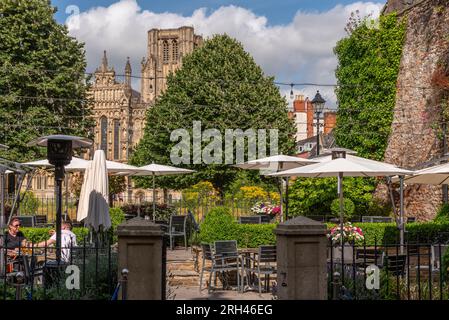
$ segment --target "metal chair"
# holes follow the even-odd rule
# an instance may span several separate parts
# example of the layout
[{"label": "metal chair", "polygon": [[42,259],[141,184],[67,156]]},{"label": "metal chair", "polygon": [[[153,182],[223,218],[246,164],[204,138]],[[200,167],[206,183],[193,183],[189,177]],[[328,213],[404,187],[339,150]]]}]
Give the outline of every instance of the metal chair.
[{"label": "metal chair", "polygon": [[240,258],[238,252],[237,245],[237,241],[233,240],[227,240],[223,241],[214,241],[214,251],[212,257],[212,265],[210,271],[208,292],[210,293],[212,281],[212,276],[213,274],[216,282],[216,273],[220,272],[222,275],[223,288],[227,287],[227,280],[225,272],[232,271],[236,271],[237,277],[237,291],[240,291]]},{"label": "metal chair", "polygon": [[[249,274],[253,273],[257,274],[258,282],[258,286],[259,294],[263,293],[262,292],[261,280],[262,276],[265,276],[266,287],[268,288],[267,284],[270,276],[277,273],[277,266],[273,264],[275,264],[277,260],[277,250],[275,245],[263,245],[259,246],[259,250],[257,258],[249,257],[251,256],[246,257],[247,261],[244,265],[243,269],[246,274],[246,279],[250,279]],[[242,281],[244,282],[244,278]]]},{"label": "metal chair", "polygon": [[448,244],[435,244],[431,246],[431,256],[430,267],[429,264],[416,266],[415,267],[416,270],[429,270],[429,266],[431,271],[430,273],[430,277],[432,277],[433,273],[439,273],[441,268],[440,261],[445,254],[449,246]]},{"label": "metal chair", "polygon": [[184,237],[185,248],[187,251],[187,237],[186,228],[187,216],[185,215],[174,215],[170,217],[169,229],[166,235],[168,235],[170,239],[170,247],[172,251],[175,237]]},{"label": "metal chair", "polygon": [[35,227],[36,223],[35,218],[35,216],[17,216],[14,218],[18,218],[22,227]]},{"label": "metal chair", "polygon": [[406,268],[405,268],[407,260],[407,255],[403,254],[399,254],[397,255],[390,255],[385,256],[385,267],[388,273],[389,272],[391,275],[396,276],[402,276],[406,275]]},{"label": "metal chair", "polygon": [[264,223],[271,223],[272,219],[273,218],[269,215],[260,215],[261,219],[261,221],[262,225]]},{"label": "metal chair", "polygon": [[360,261],[363,260],[363,262],[359,263],[359,268],[363,268],[364,269],[368,266],[373,264],[380,268],[382,268],[384,265],[385,254],[383,250],[378,249],[366,248],[359,248],[357,249],[356,250],[356,259]]},{"label": "metal chair", "polygon": [[242,224],[259,224],[263,221],[262,220],[261,216],[243,216],[239,217],[239,223]]},{"label": "metal chair", "polygon": [[[213,254],[212,249],[210,244],[203,243],[201,244],[202,252],[202,266],[200,276],[200,280],[199,289],[201,293],[202,287],[202,281],[204,273],[204,271],[210,272],[211,274],[212,270],[213,258]],[[206,265],[206,261],[210,263],[210,266]]]}]

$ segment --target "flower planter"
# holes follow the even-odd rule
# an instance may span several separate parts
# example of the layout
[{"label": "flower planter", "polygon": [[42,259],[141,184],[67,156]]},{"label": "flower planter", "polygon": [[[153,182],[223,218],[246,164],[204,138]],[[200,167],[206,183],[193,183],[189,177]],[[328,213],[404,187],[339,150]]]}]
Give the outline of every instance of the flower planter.
[{"label": "flower planter", "polygon": [[[348,243],[345,243],[344,246],[344,261],[351,262],[353,259],[354,250],[352,245]],[[337,244],[331,249],[333,250],[332,255],[334,261],[336,260],[340,260],[341,262],[342,253],[342,249],[341,244]]]}]

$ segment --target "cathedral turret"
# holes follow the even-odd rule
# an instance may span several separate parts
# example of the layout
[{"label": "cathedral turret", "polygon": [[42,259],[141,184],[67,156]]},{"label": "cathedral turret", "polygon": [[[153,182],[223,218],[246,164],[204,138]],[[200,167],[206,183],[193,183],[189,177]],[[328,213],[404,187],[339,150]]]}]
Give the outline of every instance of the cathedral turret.
[{"label": "cathedral turret", "polygon": [[129,57],[127,57],[127,62],[125,68],[125,85],[131,87],[131,78],[132,70],[130,62]]},{"label": "cathedral turret", "polygon": [[115,82],[115,73],[114,68],[109,68],[106,50],[105,50],[103,55],[102,62],[100,66],[95,72],[95,83],[97,84],[101,84],[105,85],[110,84],[114,84]]}]

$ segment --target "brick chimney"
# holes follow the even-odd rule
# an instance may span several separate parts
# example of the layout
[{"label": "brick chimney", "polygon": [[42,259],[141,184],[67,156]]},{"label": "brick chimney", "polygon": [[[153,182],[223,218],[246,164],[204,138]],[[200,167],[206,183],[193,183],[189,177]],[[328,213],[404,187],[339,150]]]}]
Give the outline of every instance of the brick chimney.
[{"label": "brick chimney", "polygon": [[308,97],[307,99],[306,97],[305,106],[306,104],[307,116],[307,138],[314,136],[314,113],[312,104]]},{"label": "brick chimney", "polygon": [[295,99],[293,102],[293,108],[294,112],[306,112],[305,102],[304,100],[304,96],[302,95],[296,95]]},{"label": "brick chimney", "polygon": [[336,112],[334,111],[329,111],[324,113],[324,133],[327,134],[332,131],[333,127],[334,129],[336,125]]}]

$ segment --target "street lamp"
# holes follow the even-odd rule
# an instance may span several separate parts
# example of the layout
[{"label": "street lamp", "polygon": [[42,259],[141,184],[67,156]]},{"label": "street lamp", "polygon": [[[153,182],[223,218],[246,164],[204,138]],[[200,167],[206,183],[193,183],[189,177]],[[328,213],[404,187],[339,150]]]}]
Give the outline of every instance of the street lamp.
[{"label": "street lamp", "polygon": [[324,126],[320,124],[320,115],[323,111],[325,103],[326,102],[322,97],[319,92],[318,90],[314,98],[311,102],[313,107],[314,112],[316,113],[317,123],[317,148],[317,157],[319,154],[319,131],[320,125]]},{"label": "street lamp", "polygon": [[59,264],[61,256],[61,231],[62,209],[62,182],[64,179],[64,166],[70,164],[72,157],[72,149],[79,148],[88,147],[92,145],[92,141],[88,139],[74,136],[60,135],[51,135],[49,136],[39,137],[29,142],[27,146],[38,146],[47,147],[47,158],[50,164],[55,165],[55,178],[56,208],[56,258]]}]

